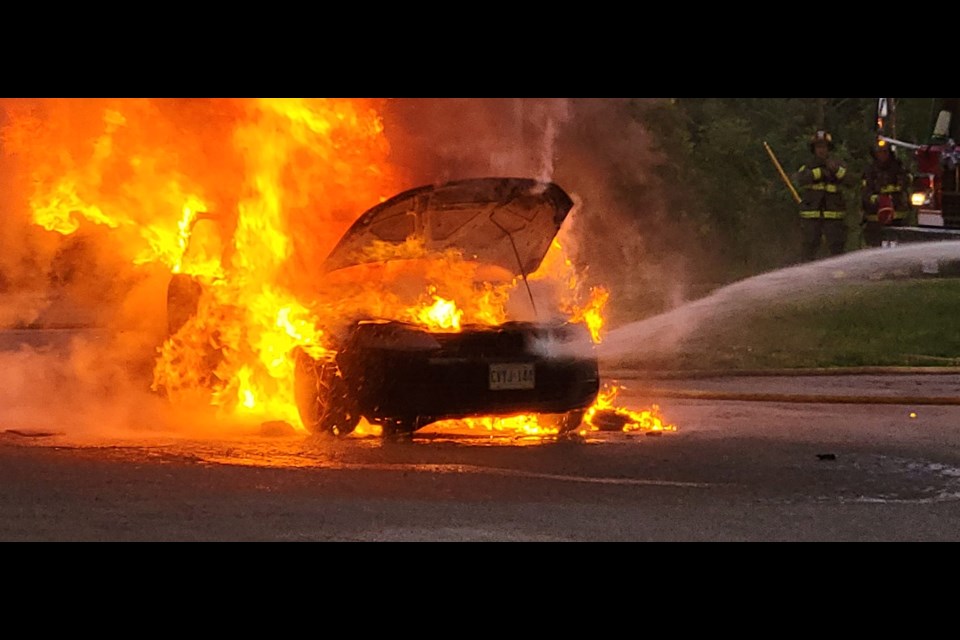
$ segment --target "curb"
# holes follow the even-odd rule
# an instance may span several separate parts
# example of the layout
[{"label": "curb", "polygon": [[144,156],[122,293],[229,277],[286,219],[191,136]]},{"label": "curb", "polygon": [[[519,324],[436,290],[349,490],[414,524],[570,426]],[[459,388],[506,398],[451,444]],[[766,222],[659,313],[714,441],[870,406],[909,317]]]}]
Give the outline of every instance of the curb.
[{"label": "curb", "polygon": [[624,379],[678,380],[705,378],[755,377],[787,377],[865,375],[960,375],[960,367],[918,367],[892,366],[884,367],[871,366],[867,367],[845,367],[793,369],[717,370],[653,370],[600,368],[601,378]]},{"label": "curb", "polygon": [[[960,396],[893,396],[869,395],[800,394],[716,391],[646,387],[634,387],[635,391],[652,398],[665,398],[699,400],[825,404],[917,405],[960,406]],[[840,367],[836,368],[736,370],[655,371],[612,369],[607,371],[601,370],[601,379],[638,381],[667,380],[690,380],[712,378],[757,377],[784,377],[864,375],[960,375],[960,367]]]}]

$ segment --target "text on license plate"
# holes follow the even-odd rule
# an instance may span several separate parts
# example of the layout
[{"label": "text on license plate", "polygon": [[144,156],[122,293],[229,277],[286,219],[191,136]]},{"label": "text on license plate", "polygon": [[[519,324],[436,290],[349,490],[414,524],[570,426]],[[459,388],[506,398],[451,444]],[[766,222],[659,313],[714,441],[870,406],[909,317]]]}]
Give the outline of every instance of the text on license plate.
[{"label": "text on license plate", "polygon": [[494,390],[519,389],[535,389],[535,364],[523,363],[505,363],[503,364],[489,364],[489,389]]}]

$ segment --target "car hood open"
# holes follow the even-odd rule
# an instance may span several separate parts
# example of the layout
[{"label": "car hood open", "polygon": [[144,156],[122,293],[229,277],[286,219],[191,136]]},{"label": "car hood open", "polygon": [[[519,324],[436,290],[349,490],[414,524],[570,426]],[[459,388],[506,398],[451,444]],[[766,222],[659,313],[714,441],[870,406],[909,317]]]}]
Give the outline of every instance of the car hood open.
[{"label": "car hood open", "polygon": [[324,269],[330,271],[365,263],[422,257],[454,249],[460,251],[464,259],[499,266],[516,275],[526,275],[536,271],[573,205],[571,198],[556,184],[529,179],[496,177],[461,180],[437,186],[430,185],[408,190],[368,210],[353,224],[327,258]]}]

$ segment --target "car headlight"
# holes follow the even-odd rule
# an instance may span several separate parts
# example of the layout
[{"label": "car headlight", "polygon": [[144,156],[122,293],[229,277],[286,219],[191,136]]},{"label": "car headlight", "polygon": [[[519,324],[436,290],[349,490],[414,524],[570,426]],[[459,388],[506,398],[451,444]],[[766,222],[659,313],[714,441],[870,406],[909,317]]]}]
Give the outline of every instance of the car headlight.
[{"label": "car headlight", "polygon": [[914,206],[921,206],[929,203],[930,201],[929,192],[923,191],[918,192],[913,192],[911,195],[911,204]]}]

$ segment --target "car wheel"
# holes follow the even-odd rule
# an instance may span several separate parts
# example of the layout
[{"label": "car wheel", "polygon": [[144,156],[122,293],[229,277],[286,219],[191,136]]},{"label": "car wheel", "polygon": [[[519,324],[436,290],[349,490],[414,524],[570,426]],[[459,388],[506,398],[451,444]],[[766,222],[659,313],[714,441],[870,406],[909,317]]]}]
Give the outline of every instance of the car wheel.
[{"label": "car wheel", "polygon": [[345,436],[353,432],[359,423],[360,415],[353,409],[346,384],[335,362],[323,362],[315,360],[298,348],[296,358],[294,382],[295,386],[295,400],[302,423],[312,433]]}]

